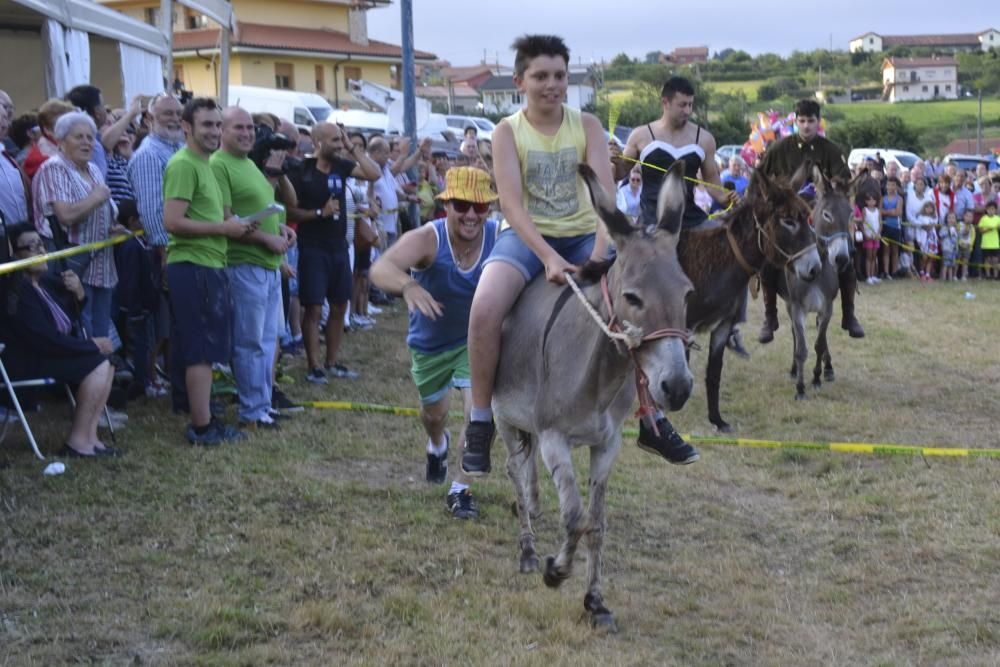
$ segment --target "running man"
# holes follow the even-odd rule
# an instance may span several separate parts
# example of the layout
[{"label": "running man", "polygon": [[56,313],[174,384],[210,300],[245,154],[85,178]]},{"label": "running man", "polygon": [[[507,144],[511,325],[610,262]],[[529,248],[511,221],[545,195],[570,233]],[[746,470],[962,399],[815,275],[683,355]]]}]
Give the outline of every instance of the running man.
[{"label": "running man", "polygon": [[[446,216],[406,233],[378,259],[370,271],[371,282],[388,293],[403,296],[409,311],[409,327],[407,341],[412,360],[411,373],[421,399],[421,420],[429,438],[427,445],[426,481],[441,484],[447,478],[450,437],[446,429],[450,404],[450,388],[455,387],[462,392],[465,416],[460,442],[470,418],[472,399],[467,342],[470,310],[485,261],[492,251],[497,234],[497,222],[486,220],[491,203],[497,199],[488,173],[472,167],[456,167],[447,172],[445,190],[436,196],[444,202]],[[478,512],[466,475],[460,470],[454,477],[446,498],[447,507],[455,518],[477,518]]]}]

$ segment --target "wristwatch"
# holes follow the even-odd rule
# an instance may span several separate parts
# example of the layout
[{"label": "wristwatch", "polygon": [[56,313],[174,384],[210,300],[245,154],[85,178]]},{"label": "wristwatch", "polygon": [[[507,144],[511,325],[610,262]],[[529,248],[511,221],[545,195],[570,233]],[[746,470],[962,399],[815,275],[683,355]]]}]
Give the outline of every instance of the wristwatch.
[{"label": "wristwatch", "polygon": [[314,211],[314,212],[317,219],[321,219],[323,217],[322,213],[322,209],[318,208]]}]

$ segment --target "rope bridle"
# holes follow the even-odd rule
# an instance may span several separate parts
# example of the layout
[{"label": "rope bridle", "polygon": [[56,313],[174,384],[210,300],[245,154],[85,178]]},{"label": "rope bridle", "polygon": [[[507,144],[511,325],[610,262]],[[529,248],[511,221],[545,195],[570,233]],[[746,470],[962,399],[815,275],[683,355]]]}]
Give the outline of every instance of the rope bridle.
[{"label": "rope bridle", "polygon": [[[636,386],[640,404],[636,416],[641,418],[656,413],[655,403],[649,391],[649,380],[637,358],[637,351],[645,342],[665,338],[679,338],[688,348],[692,343],[692,333],[689,329],[667,328],[659,329],[647,334],[639,327],[625,320],[620,320],[615,312],[609,290],[607,274],[602,275],[600,284],[604,302],[610,317],[606,323],[599,312],[589,301],[570,273],[566,272],[565,276],[568,283],[587,312],[606,336],[618,346],[624,344],[627,352],[631,357],[636,369]],[[660,435],[654,421],[651,426],[655,435]]]},{"label": "rope bridle", "polygon": [[[761,224],[755,212],[752,212],[755,227],[757,234],[757,246],[766,261],[769,257],[769,253],[764,247],[763,239],[767,240],[768,246],[786,260],[782,268],[787,268],[800,258],[818,247],[815,242],[808,245],[793,254],[786,252]],[[738,242],[733,234],[731,224],[726,224],[726,236],[737,262],[750,277],[760,272],[760,268],[754,268],[747,260],[740,249]]]}]

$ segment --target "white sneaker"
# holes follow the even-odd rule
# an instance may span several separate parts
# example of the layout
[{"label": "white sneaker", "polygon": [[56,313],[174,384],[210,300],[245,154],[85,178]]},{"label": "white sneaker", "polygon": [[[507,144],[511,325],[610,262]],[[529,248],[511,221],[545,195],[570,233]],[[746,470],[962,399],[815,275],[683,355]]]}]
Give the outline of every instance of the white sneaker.
[{"label": "white sneaker", "polygon": [[368,303],[367,312],[368,315],[377,315],[382,313],[383,309]]}]

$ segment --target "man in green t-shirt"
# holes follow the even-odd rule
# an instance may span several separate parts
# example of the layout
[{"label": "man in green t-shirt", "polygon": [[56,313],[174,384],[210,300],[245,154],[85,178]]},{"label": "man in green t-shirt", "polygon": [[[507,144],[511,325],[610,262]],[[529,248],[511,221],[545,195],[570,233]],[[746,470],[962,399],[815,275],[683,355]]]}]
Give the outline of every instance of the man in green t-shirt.
[{"label": "man in green t-shirt", "polygon": [[[232,295],[231,305],[232,323],[232,365],[239,394],[241,427],[275,429],[277,412],[272,410],[273,361],[283,314],[279,268],[289,247],[295,243],[295,233],[281,222],[279,212],[261,219],[259,228],[239,239],[229,240],[227,274]],[[284,201],[294,201],[294,189],[281,171],[285,156],[284,151],[272,151],[265,166],[277,176],[265,176],[248,156],[254,145],[255,132],[251,114],[238,107],[229,107],[222,112],[221,149],[213,153],[209,161],[220,189],[225,217],[249,217],[275,203],[275,189],[281,187]]]},{"label": "man in green t-shirt", "polygon": [[222,195],[208,159],[219,146],[222,119],[217,104],[210,98],[195,98],[187,103],[181,116],[187,143],[168,162],[163,178],[164,226],[169,234],[166,271],[172,318],[172,376],[175,411],[190,409],[191,422],[185,433],[191,444],[213,445],[246,438],[241,432],[212,418],[210,407],[213,363],[228,363],[231,355],[229,290],[225,270],[228,246],[227,239],[240,239],[256,230],[257,223],[247,223],[225,216]]}]

